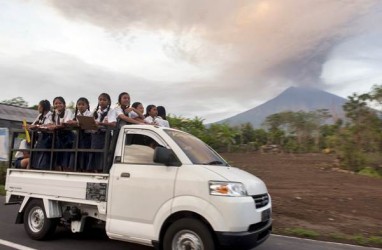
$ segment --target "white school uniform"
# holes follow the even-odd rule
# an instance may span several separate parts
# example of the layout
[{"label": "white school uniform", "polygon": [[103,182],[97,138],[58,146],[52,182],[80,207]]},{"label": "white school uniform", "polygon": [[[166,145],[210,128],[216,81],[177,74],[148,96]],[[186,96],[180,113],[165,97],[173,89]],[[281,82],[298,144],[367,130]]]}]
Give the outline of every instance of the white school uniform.
[{"label": "white school uniform", "polygon": [[101,115],[106,112],[107,112],[107,107],[106,109],[101,111],[99,108],[97,112],[98,116],[96,120],[98,122],[104,122],[106,121],[105,118],[107,117],[107,122],[110,123],[115,122],[117,121],[117,117],[116,112],[114,109],[110,108],[110,110],[109,110],[107,115],[103,120],[104,121],[99,120],[101,119]]},{"label": "white school uniform", "polygon": [[130,113],[129,111],[129,117],[135,119],[133,118],[138,118],[139,116],[135,111],[131,111]]},{"label": "white school uniform", "polygon": [[116,108],[115,106],[114,112],[115,110],[116,117],[117,117],[122,114],[124,114],[124,110],[122,110],[121,106],[117,106]]},{"label": "white school uniform", "polygon": [[32,125],[46,125],[51,124],[53,123],[52,118],[52,112],[50,111],[48,111],[43,117],[42,119],[39,119],[41,114],[40,113],[34,121],[33,121]]},{"label": "white school uniform", "polygon": [[[72,111],[69,109],[65,109],[65,112],[63,117],[61,118],[58,116],[61,114],[57,113],[56,112],[54,119],[55,117],[55,124],[57,125],[62,124],[68,122],[68,121],[73,119],[74,116]],[[53,120],[53,117],[52,118]]]},{"label": "white school uniform", "polygon": [[[19,148],[20,150],[25,149],[29,149],[29,147],[25,139],[23,139],[20,143]],[[16,159],[18,158],[22,158],[24,157],[24,153],[22,151],[18,151],[15,153],[15,157]]]},{"label": "white school uniform", "polygon": [[92,117],[93,115],[93,113],[89,110],[87,110],[83,113],[82,114],[79,110],[77,113],[77,116],[85,116]]},{"label": "white school uniform", "polygon": [[151,124],[153,123],[158,126],[165,127],[169,127],[169,125],[168,121],[164,120],[159,116],[158,116],[154,118],[150,116],[149,116],[144,119],[145,122]]}]

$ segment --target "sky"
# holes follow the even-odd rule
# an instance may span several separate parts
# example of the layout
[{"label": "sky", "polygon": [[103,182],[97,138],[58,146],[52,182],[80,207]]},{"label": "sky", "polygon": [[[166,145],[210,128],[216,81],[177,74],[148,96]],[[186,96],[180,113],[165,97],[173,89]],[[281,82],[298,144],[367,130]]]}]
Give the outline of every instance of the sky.
[{"label": "sky", "polygon": [[382,83],[382,0],[222,0],[216,1],[194,0],[80,0],[0,0],[0,81],[2,88],[0,92],[0,101],[22,96],[32,107],[44,98],[52,101],[55,96],[63,96],[68,104],[83,96],[88,98],[92,109],[97,106],[97,97],[103,92],[110,94],[114,107],[120,92],[129,92],[133,103],[138,100],[146,106],[150,104],[166,106],[167,113],[188,118],[200,117],[207,123],[221,120],[255,107],[276,96],[290,86],[306,86],[318,88],[346,98],[353,93],[368,93],[373,85]]}]

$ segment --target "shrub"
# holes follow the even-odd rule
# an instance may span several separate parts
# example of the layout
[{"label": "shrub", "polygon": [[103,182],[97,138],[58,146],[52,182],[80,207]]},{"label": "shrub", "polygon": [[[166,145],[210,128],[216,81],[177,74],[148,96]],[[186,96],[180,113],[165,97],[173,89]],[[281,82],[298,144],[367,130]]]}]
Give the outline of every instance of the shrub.
[{"label": "shrub", "polygon": [[302,237],[313,238],[315,238],[319,236],[319,233],[315,232],[315,231],[302,228],[288,228],[287,230],[286,228],[286,233]]},{"label": "shrub", "polygon": [[369,167],[365,167],[367,168],[364,168],[358,172],[358,174],[371,177],[378,178],[382,178],[382,176],[376,169]]}]

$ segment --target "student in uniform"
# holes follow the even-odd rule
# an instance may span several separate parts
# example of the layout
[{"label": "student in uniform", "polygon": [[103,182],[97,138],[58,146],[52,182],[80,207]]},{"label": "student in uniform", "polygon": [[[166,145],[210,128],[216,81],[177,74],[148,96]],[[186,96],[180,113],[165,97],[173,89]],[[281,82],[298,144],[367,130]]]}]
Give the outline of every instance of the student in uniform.
[{"label": "student in uniform", "polygon": [[[69,121],[73,119],[73,114],[71,110],[66,108],[66,103],[63,97],[59,96],[54,98],[53,102],[54,110],[52,114],[52,119],[54,126],[51,127],[55,130],[56,134],[55,149],[69,149],[73,147],[74,135],[72,131],[65,128],[65,124],[69,122]],[[58,152],[54,154],[56,158],[55,160],[56,170],[70,171],[69,170],[70,157],[71,153],[69,152]]]},{"label": "student in uniform", "polygon": [[117,106],[115,110],[117,117],[117,123],[119,128],[123,126],[123,125],[134,124],[143,124],[144,122],[136,119],[130,118],[129,113],[133,111],[137,114],[142,118],[142,120],[144,119],[143,114],[142,114],[137,110],[133,107],[130,107],[130,96],[127,92],[123,92],[119,94],[118,101],[118,108]]},{"label": "student in uniform", "polygon": [[[75,111],[73,120],[68,121],[68,123],[74,125],[78,125],[77,117],[79,116],[83,116],[92,117],[93,113],[90,111],[90,107],[88,99],[84,97],[80,97],[77,101],[76,103],[76,107]],[[79,129],[78,132],[79,133],[78,138],[78,149],[90,149],[91,145],[91,131],[87,130]],[[76,170],[80,171],[84,171],[86,170],[87,162],[89,158],[89,153],[87,152],[78,152],[77,159],[77,168]],[[71,160],[70,165],[71,169],[74,169],[74,154],[71,155]]]},{"label": "student in uniform", "polygon": [[144,118],[145,123],[152,125],[160,125],[155,122],[155,120],[156,120],[158,116],[157,117],[158,112],[157,111],[157,107],[155,105],[151,104],[147,106],[146,109],[145,120]]},{"label": "student in uniform", "polygon": [[145,123],[158,126],[162,126],[162,127],[166,125],[165,123],[164,125],[163,119],[159,116],[158,115],[158,111],[156,106],[151,104],[146,107],[146,115],[145,113],[146,118],[144,119]]},{"label": "student in uniform", "polygon": [[162,106],[158,106],[157,108],[158,116],[162,118],[161,125],[162,123],[162,126],[166,127],[170,127],[169,123],[167,119],[166,113],[166,109]]},{"label": "student in uniform", "polygon": [[[27,125],[27,129],[31,130],[33,132],[33,142],[30,144],[36,149],[50,149],[52,145],[52,133],[48,131],[48,127],[52,125],[52,118],[51,105],[48,100],[43,100],[39,102],[38,107],[39,115],[31,125]],[[48,170],[50,166],[51,154],[47,151],[37,151],[32,153],[30,161],[31,161],[31,168],[38,169]]]},{"label": "student in uniform", "polygon": [[138,102],[134,102],[132,105],[133,110],[129,112],[129,117],[133,119],[142,123],[144,123],[144,117],[145,119],[144,112],[144,108],[142,103]]},{"label": "student in uniform", "polygon": [[30,156],[29,151],[30,146],[24,138],[20,143],[19,148],[19,152],[18,150],[15,154],[15,162],[14,164],[15,168],[20,168],[24,169],[28,168]]},{"label": "student in uniform", "polygon": [[[106,127],[116,127],[117,119],[115,111],[111,107],[111,100],[110,96],[106,93],[101,93],[98,98],[98,104],[96,109],[93,114],[95,120],[99,128],[97,131],[93,131],[91,138],[91,149],[105,149],[103,148],[109,149],[109,145],[105,145],[106,132],[110,132],[109,136],[111,137],[111,131],[106,129]],[[90,172],[102,172],[104,159],[103,158],[103,153],[89,153],[89,159],[86,170]]]}]

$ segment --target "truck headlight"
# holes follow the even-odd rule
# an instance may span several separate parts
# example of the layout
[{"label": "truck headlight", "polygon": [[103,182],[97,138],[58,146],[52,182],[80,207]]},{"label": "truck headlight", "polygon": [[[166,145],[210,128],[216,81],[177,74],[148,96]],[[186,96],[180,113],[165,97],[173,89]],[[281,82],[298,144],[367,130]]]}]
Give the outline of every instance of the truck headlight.
[{"label": "truck headlight", "polygon": [[210,195],[225,196],[247,196],[247,192],[245,187],[242,183],[236,182],[232,182],[214,181],[210,181],[209,184]]}]

